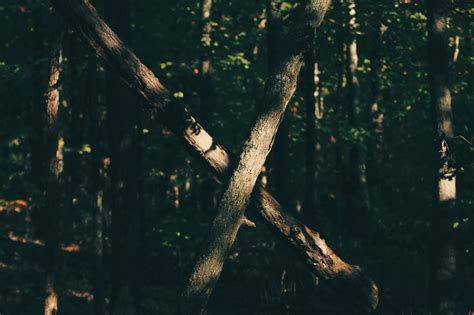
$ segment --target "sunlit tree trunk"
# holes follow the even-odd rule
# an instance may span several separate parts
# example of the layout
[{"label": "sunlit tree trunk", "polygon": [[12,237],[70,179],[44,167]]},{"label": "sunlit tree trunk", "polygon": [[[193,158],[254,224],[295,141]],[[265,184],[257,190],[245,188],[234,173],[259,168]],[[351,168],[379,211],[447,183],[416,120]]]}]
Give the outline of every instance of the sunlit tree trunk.
[{"label": "sunlit tree trunk", "polygon": [[[351,228],[356,224],[359,231],[364,223],[363,218],[366,218],[370,209],[370,203],[368,189],[366,161],[366,151],[360,142],[351,147],[350,151],[351,173],[350,180],[351,184],[351,200],[347,215],[346,219]],[[356,17],[356,4],[354,0],[351,0],[349,4],[349,17],[348,24],[349,30],[347,48],[347,78],[348,100],[348,113],[349,125],[351,129],[355,130],[361,127],[361,122],[362,110],[360,100],[360,85],[358,75],[359,58],[357,49],[357,32],[359,26]]]},{"label": "sunlit tree trunk", "polygon": [[[112,215],[112,255],[114,263],[112,267],[112,290],[111,305],[113,314],[136,314],[136,292],[137,268],[137,247],[139,229],[138,225],[139,215],[137,172],[138,159],[135,148],[137,120],[139,112],[136,106],[130,107],[128,103],[137,101],[123,83],[112,73],[106,73],[106,93],[109,140],[111,176],[110,195]],[[124,38],[126,42],[131,42],[131,12],[132,6],[130,0],[115,1],[107,0],[105,4],[105,14],[113,29]]]},{"label": "sunlit tree trunk", "polygon": [[[276,196],[285,208],[291,209],[290,172],[289,149],[289,120],[284,118],[281,123],[276,136],[273,151],[273,161],[272,165]],[[284,49],[282,46],[282,18],[280,10],[281,0],[267,0],[267,19],[268,65],[268,74],[272,73],[279,64]],[[285,115],[288,116],[288,110]]]},{"label": "sunlit tree trunk", "polygon": [[250,202],[250,198],[259,174],[270,151],[279,125],[284,115],[288,103],[296,89],[298,76],[304,61],[304,55],[307,51],[307,40],[313,37],[314,29],[319,26],[331,1],[322,1],[316,3],[305,3],[304,8],[297,9],[293,14],[294,24],[288,25],[289,31],[281,42],[285,44],[281,60],[272,72],[267,81],[263,99],[255,122],[250,131],[250,135],[244,145],[237,165],[231,176],[218,207],[218,213],[211,227],[209,242],[198,260],[183,294],[182,307],[182,314],[202,314],[205,310],[208,299],[221,273],[224,263],[235,240],[238,231],[244,219],[243,214]]},{"label": "sunlit tree trunk", "polygon": [[448,35],[447,30],[447,17],[448,7],[446,2],[441,0],[428,0],[428,39],[431,104],[435,117],[435,129],[437,140],[436,150],[438,155],[437,168],[437,191],[436,202],[437,206],[435,210],[433,226],[435,266],[433,272],[433,313],[438,314],[457,314],[455,298],[457,290],[455,281],[457,256],[453,224],[455,218],[456,186],[455,170],[452,164],[452,153],[449,146],[450,139],[454,136],[453,127],[451,96],[448,77],[449,67]]},{"label": "sunlit tree trunk", "polygon": [[46,176],[45,191],[45,201],[42,216],[41,232],[43,235],[45,243],[46,283],[46,296],[44,302],[44,315],[55,315],[58,311],[58,300],[57,277],[59,262],[59,232],[61,201],[61,195],[60,190],[64,165],[63,156],[64,139],[61,133],[59,120],[60,100],[60,96],[59,81],[61,73],[62,53],[62,33],[56,39],[52,47],[52,51],[50,59],[50,66],[48,86],[46,94],[46,128],[44,144],[44,156],[48,171]]},{"label": "sunlit tree trunk", "polygon": [[[131,50],[127,48],[98,15],[94,8],[87,1],[79,0],[52,0],[55,8],[60,11],[75,28],[87,44],[95,51],[98,56],[114,69],[129,86],[142,97],[149,111],[154,112],[160,120],[164,124],[172,131],[222,180],[228,179],[231,167],[237,165],[235,157],[228,154],[184,107],[172,102],[169,91],[137,57]],[[356,308],[369,312],[377,307],[378,301],[378,289],[374,282],[357,266],[351,265],[345,262],[332,251],[318,233],[310,229],[297,220],[291,215],[268,193],[262,187],[258,187],[253,195],[250,208],[268,223],[272,230],[292,247],[312,273],[327,284],[336,293],[334,296],[344,300],[347,305],[352,305]]]}]

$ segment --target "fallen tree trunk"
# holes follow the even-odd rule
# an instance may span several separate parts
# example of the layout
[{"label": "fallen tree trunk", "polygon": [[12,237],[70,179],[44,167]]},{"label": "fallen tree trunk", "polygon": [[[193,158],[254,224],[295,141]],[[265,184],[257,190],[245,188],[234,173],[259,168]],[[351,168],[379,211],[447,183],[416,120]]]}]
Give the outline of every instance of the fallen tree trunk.
[{"label": "fallen tree trunk", "polygon": [[[213,139],[188,111],[185,107],[173,104],[169,92],[146,66],[142,64],[132,51],[128,49],[101,18],[87,0],[51,0],[56,9],[61,12],[103,61],[118,72],[120,76],[130,88],[140,94],[146,102],[148,109],[157,113],[162,122],[178,136],[184,140],[193,152],[201,157],[220,178],[227,178],[236,161]],[[378,302],[378,289],[374,282],[364,275],[359,267],[348,264],[339,258],[317,234],[285,212],[275,199],[260,187],[253,197],[251,203],[256,211],[287,241],[292,244],[295,249],[302,257],[315,275],[329,283],[348,304],[353,304],[367,312],[376,309]]]}]

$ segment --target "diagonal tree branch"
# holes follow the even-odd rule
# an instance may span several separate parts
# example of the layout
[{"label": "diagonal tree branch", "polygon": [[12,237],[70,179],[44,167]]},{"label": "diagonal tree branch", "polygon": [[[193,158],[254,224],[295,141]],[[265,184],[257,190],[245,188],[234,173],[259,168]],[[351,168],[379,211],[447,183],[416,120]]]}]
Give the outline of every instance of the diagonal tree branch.
[{"label": "diagonal tree branch", "polygon": [[[121,77],[131,89],[137,92],[145,99],[148,109],[159,114],[161,121],[186,143],[192,152],[199,155],[220,178],[227,178],[236,161],[234,157],[230,156],[205,130],[185,108],[176,104],[172,104],[170,93],[147,67],[143,65],[133,52],[128,49],[100,17],[87,0],[51,0],[55,8],[60,11],[86,42],[104,62],[117,71]],[[251,201],[252,209],[256,212],[278,232],[280,236],[292,245],[316,276],[328,282],[347,303],[356,305],[367,312],[375,309],[378,303],[378,289],[374,282],[367,277],[358,266],[350,265],[338,257],[326,244],[320,237],[318,233],[313,231],[284,211],[275,199],[260,186],[256,191]]]}]

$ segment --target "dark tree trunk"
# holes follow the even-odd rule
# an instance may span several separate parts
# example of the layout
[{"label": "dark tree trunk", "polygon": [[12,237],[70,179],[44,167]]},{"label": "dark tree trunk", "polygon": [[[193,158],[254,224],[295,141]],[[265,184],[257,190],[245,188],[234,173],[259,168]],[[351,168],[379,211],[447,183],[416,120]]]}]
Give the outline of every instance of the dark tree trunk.
[{"label": "dark tree trunk", "polygon": [[[360,143],[353,145],[350,149],[351,174],[350,178],[351,188],[349,193],[351,200],[347,211],[351,211],[346,214],[347,227],[352,230],[355,224],[358,234],[366,229],[366,220],[369,214],[370,208],[370,202],[367,178],[366,151],[362,143],[363,139],[359,139]],[[361,122],[362,110],[360,102],[360,85],[358,75],[358,56],[357,39],[358,23],[356,17],[356,4],[354,0],[351,0],[349,4],[349,17],[348,24],[349,30],[347,48],[347,70],[348,108],[348,112],[349,126],[354,129],[362,128]]]},{"label": "dark tree trunk", "polygon": [[[172,103],[169,92],[145,65],[127,48],[123,44],[106,24],[101,20],[91,5],[87,2],[80,0],[54,0],[53,3],[79,31],[83,38],[105,62],[118,72],[124,81],[145,100],[148,109],[159,114],[162,121],[168,127],[187,144],[192,153],[199,157],[221,178],[228,178],[230,166],[234,164],[235,159],[228,154],[190,114],[184,107]],[[252,201],[252,207],[274,230],[293,246],[314,274],[331,284],[337,292],[344,292],[343,297],[348,304],[354,305],[365,310],[371,310],[376,308],[378,301],[378,290],[375,284],[363,274],[359,267],[345,263],[333,252],[329,249],[318,233],[312,231],[284,211],[282,207],[267,193],[263,189],[259,189]]]},{"label": "dark tree trunk", "polygon": [[[200,73],[200,116],[203,124],[210,125],[212,121],[212,115],[211,114],[215,107],[215,94],[212,77],[211,56],[211,48],[212,40],[211,35],[212,27],[211,18],[212,0],[201,0],[201,21],[202,25],[201,42],[201,52]],[[200,205],[201,209],[206,210],[214,209],[215,205],[214,195],[215,187],[215,182],[211,176],[207,175],[204,178],[201,184],[201,190],[202,194],[200,198]]]},{"label": "dark tree trunk", "polygon": [[436,164],[437,182],[436,207],[434,216],[433,229],[434,242],[433,247],[433,252],[435,264],[433,272],[433,295],[433,313],[438,314],[457,314],[455,298],[457,292],[455,283],[457,254],[456,250],[454,230],[452,224],[455,219],[456,185],[455,169],[452,164],[452,155],[448,143],[454,135],[452,114],[451,95],[448,78],[449,66],[448,38],[446,17],[448,10],[446,2],[439,0],[428,0],[428,36],[430,87],[432,109],[435,116],[435,130],[437,141],[436,151],[439,157]]},{"label": "dark tree trunk", "polygon": [[304,217],[306,218],[306,222],[311,223],[316,222],[316,218],[317,214],[312,212],[316,209],[317,196],[316,193],[316,152],[316,123],[319,104],[319,88],[318,83],[319,79],[318,72],[318,65],[316,62],[314,38],[310,38],[310,46],[305,57],[305,92],[306,114],[306,141],[305,145],[306,169],[305,194],[305,198]]},{"label": "dark tree trunk", "polygon": [[88,140],[91,145],[92,162],[91,169],[91,176],[92,180],[91,187],[94,197],[93,204],[94,236],[94,241],[95,265],[93,286],[94,298],[94,314],[99,315],[105,314],[105,293],[106,289],[105,284],[104,268],[105,238],[104,230],[105,222],[105,195],[108,177],[108,169],[109,159],[105,157],[104,142],[99,136],[105,132],[100,118],[102,113],[99,104],[98,92],[95,83],[98,78],[98,74],[96,70],[97,62],[90,56],[88,62],[87,73],[86,96],[86,113],[89,118]]},{"label": "dark tree trunk", "polygon": [[73,87],[75,84],[77,88],[66,88],[63,97],[67,101],[68,107],[68,113],[64,120],[63,124],[67,130],[66,142],[68,143],[67,147],[72,149],[70,154],[68,154],[68,163],[65,165],[64,176],[67,182],[66,190],[67,198],[65,205],[63,219],[64,228],[67,231],[72,229],[74,221],[79,219],[77,215],[77,201],[82,199],[82,185],[80,173],[81,167],[81,159],[78,153],[83,143],[83,128],[80,127],[83,125],[83,113],[82,100],[80,96],[80,91],[83,86],[77,82],[83,82],[79,73],[80,48],[79,44],[73,34],[65,34],[64,43],[65,41],[65,66],[64,64],[65,72],[64,85]]},{"label": "dark tree trunk", "polygon": [[[346,121],[347,116],[345,102],[345,92],[344,84],[346,65],[345,56],[346,58],[346,49],[344,39],[345,30],[342,23],[338,23],[335,38],[338,56],[338,77],[336,93],[334,97],[336,105],[335,111],[339,122]],[[341,135],[338,133],[334,139],[335,145],[335,164],[337,168],[336,204],[336,208],[338,225],[342,227],[344,224],[344,218],[348,195],[346,197],[345,188],[347,186],[346,177],[346,169],[342,139]],[[342,4],[342,0],[336,0],[334,3],[334,11],[336,12],[338,19],[343,20],[344,16],[344,12]],[[339,233],[339,241],[342,242],[341,235]]]},{"label": "dark tree trunk", "polygon": [[382,20],[383,10],[382,4],[374,4],[373,11],[370,20],[370,29],[368,32],[372,43],[371,56],[371,96],[369,106],[371,117],[371,124],[373,136],[369,146],[368,167],[370,187],[371,192],[374,197],[381,195],[381,187],[380,189],[381,179],[380,169],[384,156],[384,113],[382,109],[382,105],[383,97],[381,83],[382,55],[381,55],[383,28]]},{"label": "dark tree trunk", "polygon": [[[273,158],[272,169],[274,177],[275,191],[276,196],[286,209],[292,209],[291,203],[290,184],[290,171],[289,148],[289,121],[284,116],[278,129],[275,139],[273,151]],[[269,76],[277,68],[281,61],[283,52],[282,41],[283,32],[282,25],[282,16],[280,10],[281,0],[268,0],[267,4],[268,24],[267,32],[268,52],[268,70]],[[285,116],[288,116],[289,111],[286,111]]]},{"label": "dark tree trunk", "polygon": [[[137,277],[135,256],[136,258],[138,225],[137,219],[139,214],[137,195],[137,189],[136,154],[134,146],[138,109],[127,104],[136,102],[135,98],[120,80],[111,72],[106,72],[106,94],[109,138],[111,183],[110,195],[112,215],[112,255],[114,263],[112,267],[112,314],[136,314],[136,290],[135,281]],[[116,1],[108,0],[105,3],[105,15],[111,26],[126,42],[131,42],[131,0]]]},{"label": "dark tree trunk", "polygon": [[203,123],[209,124],[212,120],[210,115],[215,106],[214,107],[215,94],[212,80],[211,61],[211,46],[212,42],[211,35],[212,27],[211,18],[212,0],[201,0],[201,21],[202,25],[201,42],[200,81],[200,115]]},{"label": "dark tree trunk", "polygon": [[[464,40],[465,44],[464,46],[465,54],[467,61],[466,60],[467,81],[466,94],[471,97],[474,95],[473,92],[474,77],[473,64],[472,59],[471,61],[470,56],[473,56],[472,43],[472,15],[470,12],[472,5],[466,0],[464,10]],[[470,112],[474,114],[474,110]]]}]

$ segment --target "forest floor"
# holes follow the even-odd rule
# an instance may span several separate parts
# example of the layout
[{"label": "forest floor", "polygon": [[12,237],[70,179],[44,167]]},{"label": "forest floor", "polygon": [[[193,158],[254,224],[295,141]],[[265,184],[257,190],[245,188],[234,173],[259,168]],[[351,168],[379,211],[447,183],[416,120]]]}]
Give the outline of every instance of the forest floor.
[{"label": "forest floor", "polygon": [[[226,314],[294,314],[295,310],[294,305],[299,304],[305,295],[299,290],[303,287],[290,280],[288,274],[299,274],[294,267],[290,273],[284,267],[289,261],[276,259],[270,252],[277,254],[279,245],[262,244],[245,248],[245,256],[238,246],[231,256],[227,264],[230,268],[225,269],[210,302],[209,314],[222,314],[222,310],[226,309]],[[26,315],[37,314],[42,307],[45,283],[44,258],[44,242],[36,237],[31,217],[31,208],[27,201],[21,200],[2,201],[0,203],[0,315]],[[154,313],[173,314],[179,298],[179,293],[185,276],[189,273],[193,259],[189,260],[183,252],[188,251],[174,244],[174,249],[166,242],[156,240],[152,242],[155,250],[148,252],[143,273],[149,275],[143,281],[140,304],[143,314]],[[58,284],[59,307],[62,314],[93,314],[93,297],[92,283],[94,270],[94,260],[93,253],[87,245],[77,241],[61,245],[61,263]],[[266,254],[259,259],[264,265],[265,270],[253,265],[256,257],[261,255],[262,249]],[[110,266],[110,260],[106,264],[106,271]],[[304,309],[309,303],[302,303]],[[243,233],[256,233],[249,230]],[[298,313],[303,314],[304,310],[300,309]],[[305,273],[298,277],[306,277]],[[270,271],[266,266],[272,266]]]}]

